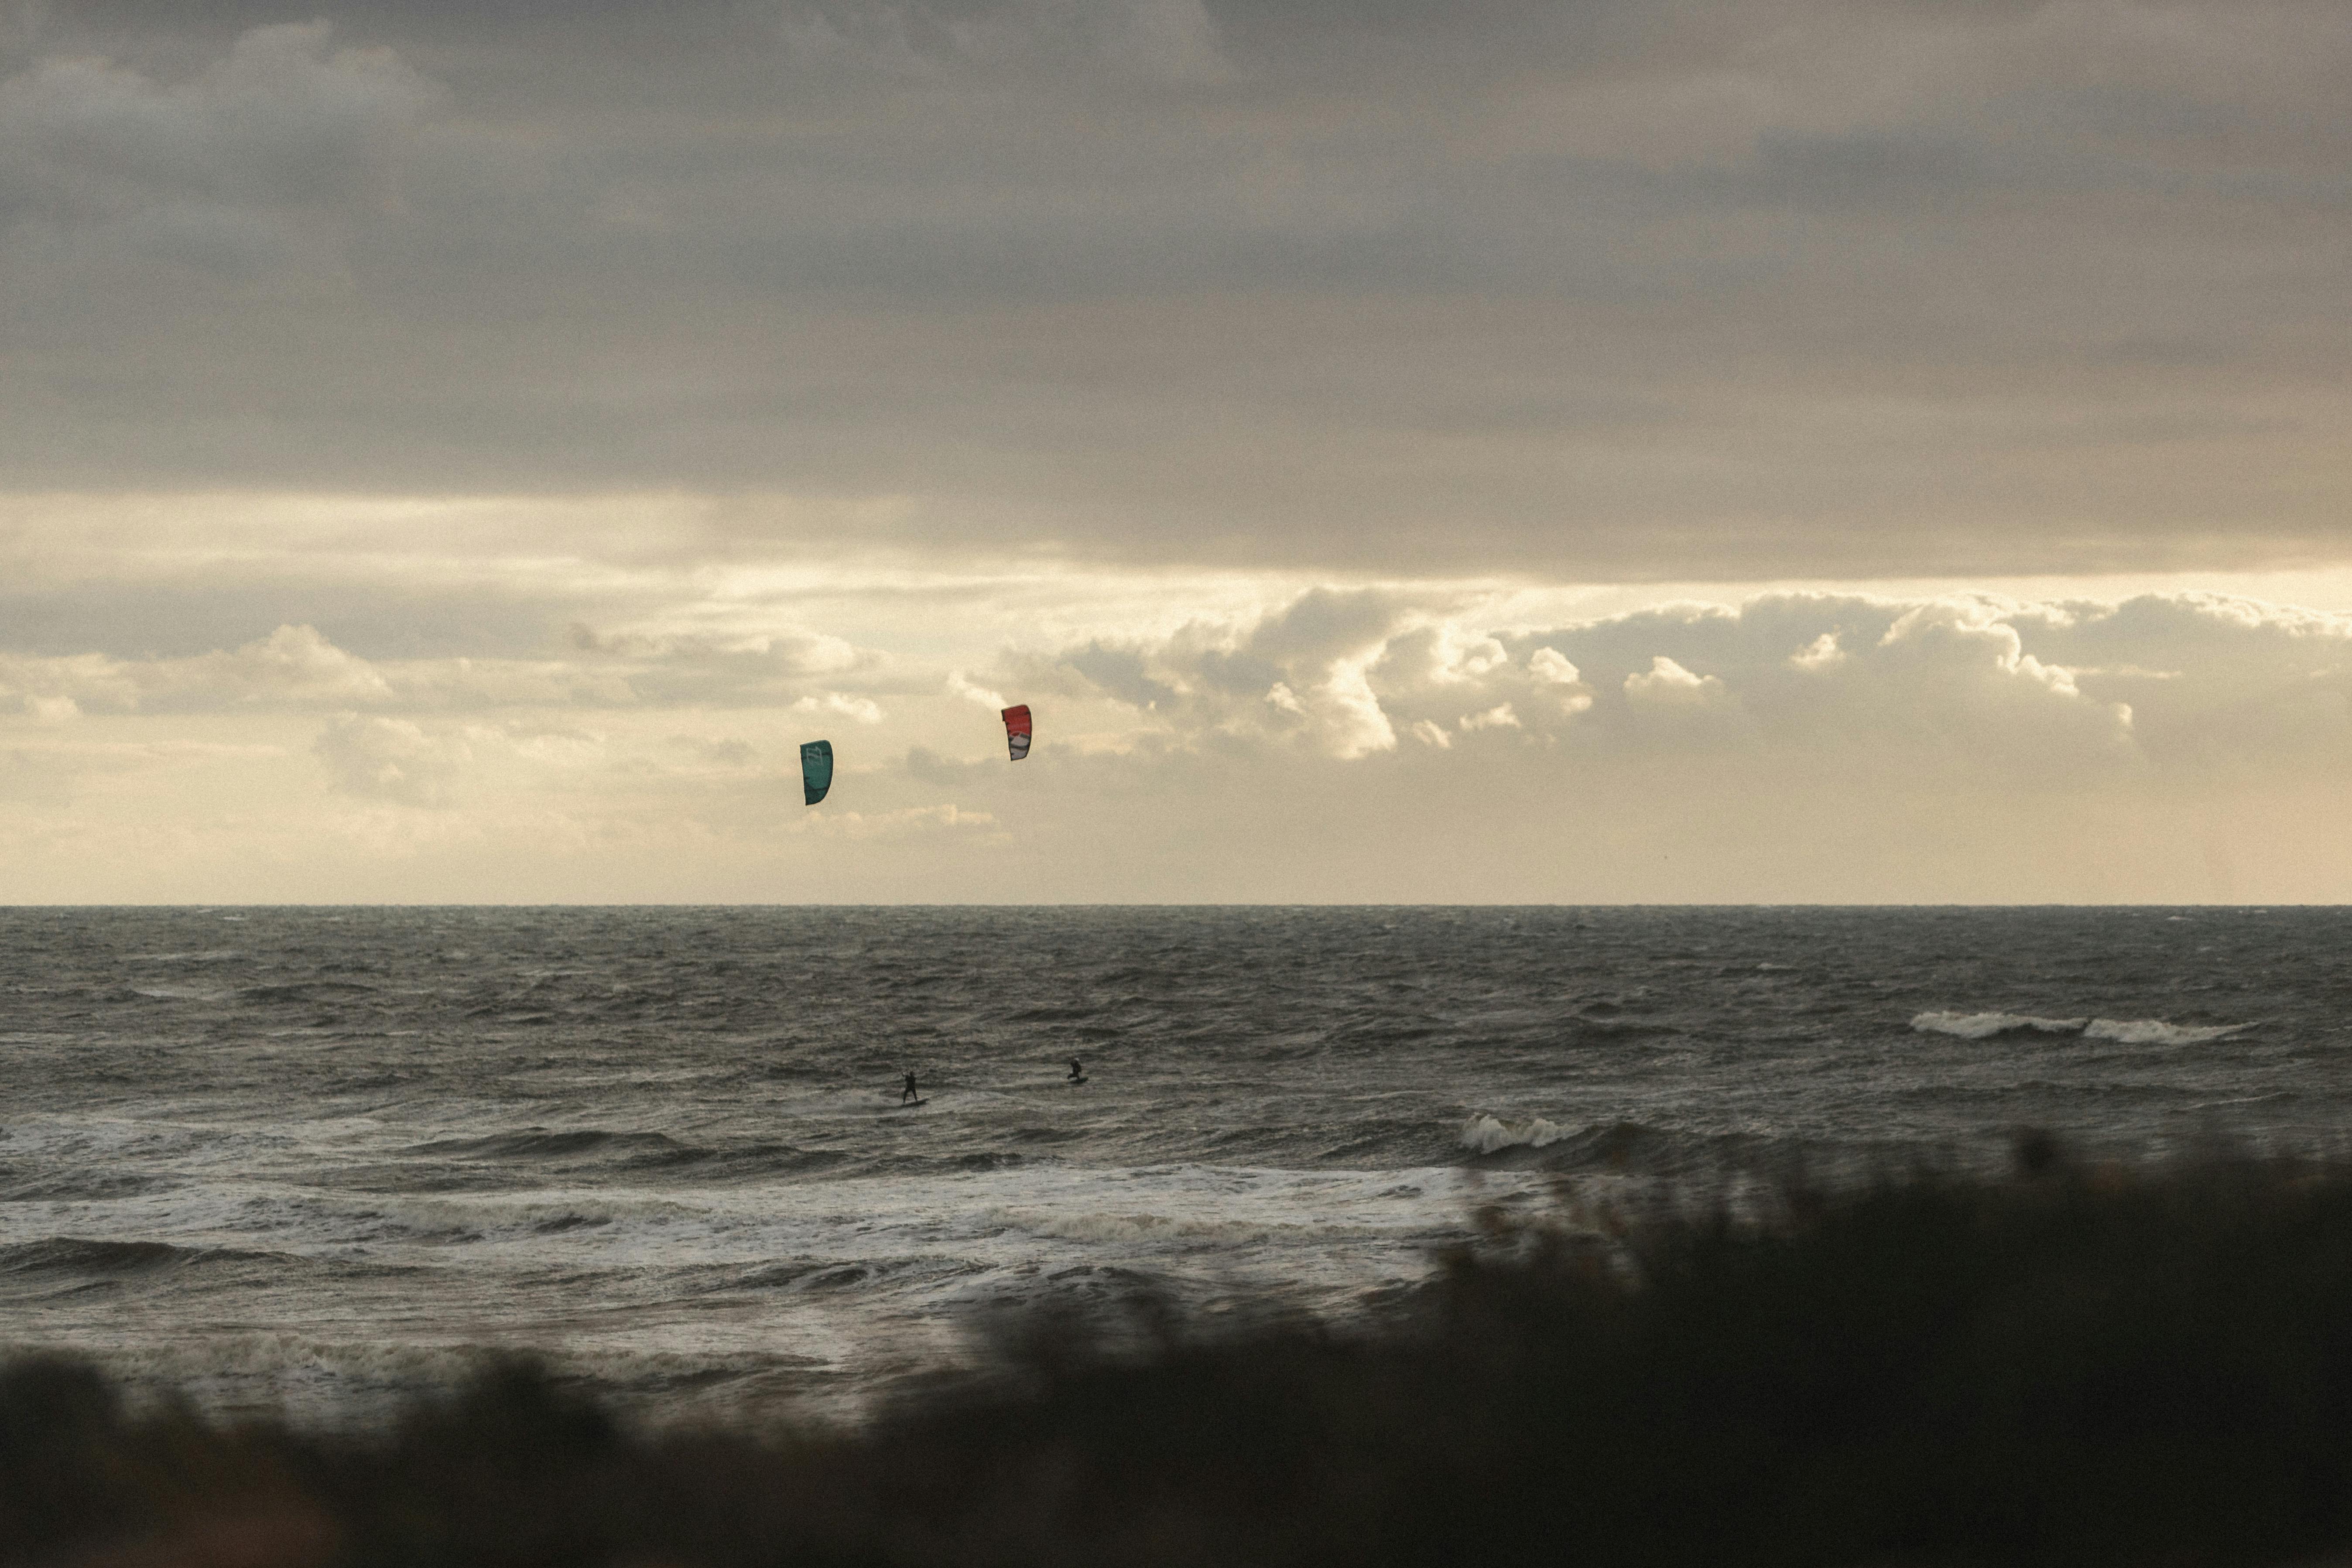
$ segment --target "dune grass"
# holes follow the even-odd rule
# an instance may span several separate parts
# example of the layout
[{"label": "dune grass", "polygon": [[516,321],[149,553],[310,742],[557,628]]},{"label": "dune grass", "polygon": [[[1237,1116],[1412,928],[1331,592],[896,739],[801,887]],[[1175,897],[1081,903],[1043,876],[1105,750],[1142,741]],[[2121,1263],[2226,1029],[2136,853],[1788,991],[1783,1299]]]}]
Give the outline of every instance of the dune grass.
[{"label": "dune grass", "polygon": [[1116,1332],[1051,1321],[1010,1349],[1003,1375],[930,1394],[857,1432],[633,1432],[521,1361],[509,1363],[363,1436],[207,1422],[182,1405],[131,1414],[91,1369],[47,1359],[0,1373],[0,1557],[9,1562],[242,1564],[1390,1564],[1586,1562],[1612,1564],[2221,1564],[2286,1563],[2352,1546],[2352,1169],[2241,1162],[2142,1172],[2084,1171],[2032,1144],[2013,1180],[1912,1179],[1837,1194],[1790,1190],[1769,1224],[1661,1210],[1581,1228],[1512,1226],[1447,1260],[1411,1321],[1349,1334],[1296,1323],[1211,1333],[1163,1318]]}]

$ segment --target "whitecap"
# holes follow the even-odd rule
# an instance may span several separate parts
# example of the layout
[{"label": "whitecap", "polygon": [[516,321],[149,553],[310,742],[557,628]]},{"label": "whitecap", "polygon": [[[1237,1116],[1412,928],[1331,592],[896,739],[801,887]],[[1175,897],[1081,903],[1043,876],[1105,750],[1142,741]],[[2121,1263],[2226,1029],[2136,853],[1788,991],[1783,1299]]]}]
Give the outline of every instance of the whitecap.
[{"label": "whitecap", "polygon": [[2007,1035],[2065,1035],[2129,1045],[2183,1045],[2202,1043],[2229,1037],[2253,1026],[2243,1024],[2209,1026],[2181,1025],[2158,1019],[2124,1020],[2084,1017],[2063,1018],[1995,1012],[1967,1014],[1939,1010],[1919,1014],[1911,1020],[1911,1027],[1918,1032],[1944,1034],[1968,1039],[1986,1039]]},{"label": "whitecap", "polygon": [[2229,1037],[2252,1025],[2189,1026],[2174,1024],[2161,1020],[2118,1020],[2101,1018],[2093,1020],[2084,1031],[2086,1037],[2134,1045],[2183,1045],[2203,1043]]},{"label": "whitecap", "polygon": [[1571,1131],[1540,1116],[1523,1122],[1506,1122],[1490,1114],[1481,1113],[1469,1120],[1461,1135],[1462,1145],[1482,1154],[1490,1154],[1509,1147],[1521,1146],[1541,1148],[1570,1136]]},{"label": "whitecap", "polygon": [[1034,1235],[1075,1241],[1119,1243],[1164,1242],[1244,1245],[1295,1238],[1334,1239],[1351,1233],[1373,1237],[1384,1234],[1380,1228],[1228,1217],[1104,1212],[1056,1214],[993,1206],[985,1213],[989,1220]]},{"label": "whitecap", "polygon": [[1945,1034],[1969,1039],[1985,1039],[2003,1035],[2030,1033],[2078,1035],[2084,1032],[2091,1020],[2084,1017],[2058,1018],[1996,1012],[1964,1014],[1947,1010],[1920,1013],[1910,1021],[1913,1031]]}]

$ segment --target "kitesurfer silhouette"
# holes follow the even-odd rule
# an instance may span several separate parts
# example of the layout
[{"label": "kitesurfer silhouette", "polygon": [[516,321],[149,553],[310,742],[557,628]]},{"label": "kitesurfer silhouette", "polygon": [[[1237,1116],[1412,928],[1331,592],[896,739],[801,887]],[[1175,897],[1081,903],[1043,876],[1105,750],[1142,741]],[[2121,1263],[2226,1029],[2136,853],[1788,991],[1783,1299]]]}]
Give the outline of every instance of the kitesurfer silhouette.
[{"label": "kitesurfer silhouette", "polygon": [[1074,1057],[1070,1061],[1070,1070],[1067,1076],[1068,1081],[1079,1081],[1085,1077],[1079,1059]]},{"label": "kitesurfer silhouette", "polygon": [[902,1105],[919,1098],[919,1094],[917,1075],[913,1072],[909,1072],[905,1075],[901,1101]]}]

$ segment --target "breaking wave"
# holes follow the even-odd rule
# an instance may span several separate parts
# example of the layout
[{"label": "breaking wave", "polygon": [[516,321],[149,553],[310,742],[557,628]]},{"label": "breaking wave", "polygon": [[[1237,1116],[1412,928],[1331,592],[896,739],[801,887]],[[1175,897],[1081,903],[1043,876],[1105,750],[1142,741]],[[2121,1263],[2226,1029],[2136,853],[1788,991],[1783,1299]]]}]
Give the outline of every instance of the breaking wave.
[{"label": "breaking wave", "polygon": [[2057,1018],[1998,1012],[1966,1014],[1946,1011],[1923,1012],[1913,1018],[1910,1026],[1916,1032],[1943,1034],[1969,1039],[1986,1039],[2003,1036],[2034,1034],[2081,1035],[2091,1020],[2086,1017]]},{"label": "breaking wave", "polygon": [[2246,1023],[2212,1026],[2179,1025],[2162,1020],[2122,1020],[2089,1017],[2058,1018],[1996,1012],[1970,1014],[1937,1011],[1919,1014],[1910,1021],[1914,1031],[1942,1034],[1969,1039],[2038,1034],[2070,1036],[2131,1045],[2186,1045],[2228,1038],[2253,1026]]},{"label": "breaking wave", "polygon": [[674,1140],[659,1132],[614,1131],[594,1129],[559,1131],[531,1128],[472,1138],[444,1139],[413,1145],[405,1152],[410,1154],[457,1157],[525,1159],[570,1158],[593,1154],[670,1155],[681,1148]]},{"label": "breaking wave", "polygon": [[1057,1214],[993,1206],[986,1214],[991,1221],[1034,1235],[1071,1240],[1121,1243],[1150,1242],[1246,1245],[1289,1237],[1318,1237],[1328,1240],[1349,1227],[1275,1220],[1148,1214],[1092,1213]]},{"label": "breaking wave", "polygon": [[2211,1026],[2184,1026],[2159,1020],[2131,1020],[2094,1019],[2084,1032],[2085,1037],[2131,1044],[2180,1045],[2196,1044],[2230,1037],[2253,1026],[2247,1024]]},{"label": "breaking wave", "polygon": [[1490,1114],[1482,1113],[1473,1117],[1460,1133],[1463,1146],[1481,1154],[1491,1154],[1511,1147],[1543,1148],[1570,1136],[1572,1131],[1540,1116],[1523,1121],[1506,1121]]}]

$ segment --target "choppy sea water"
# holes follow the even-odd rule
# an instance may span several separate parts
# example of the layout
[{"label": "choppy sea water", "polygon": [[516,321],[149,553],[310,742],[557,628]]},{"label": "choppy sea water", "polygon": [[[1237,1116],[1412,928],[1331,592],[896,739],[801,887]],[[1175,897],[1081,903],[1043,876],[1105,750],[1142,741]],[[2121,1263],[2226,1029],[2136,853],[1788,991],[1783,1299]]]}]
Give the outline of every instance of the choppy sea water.
[{"label": "choppy sea water", "polygon": [[[1204,1312],[1269,1305],[1346,1320],[1408,1293],[1485,1205],[1549,1205],[1581,1185],[1740,1181],[1748,1173],[1998,1163],[2017,1127],[2048,1126],[2099,1155],[2157,1157],[2219,1138],[2273,1151],[2339,1152],[2352,1102],[2352,910],[1396,909],[0,910],[0,1352],[47,1346],[94,1354],[135,1385],[177,1387],[218,1408],[359,1420],[458,1372],[485,1346],[527,1347],[647,1418],[855,1414],[1034,1308],[1155,1295]],[[897,1107],[908,1070],[929,1103]]]}]

